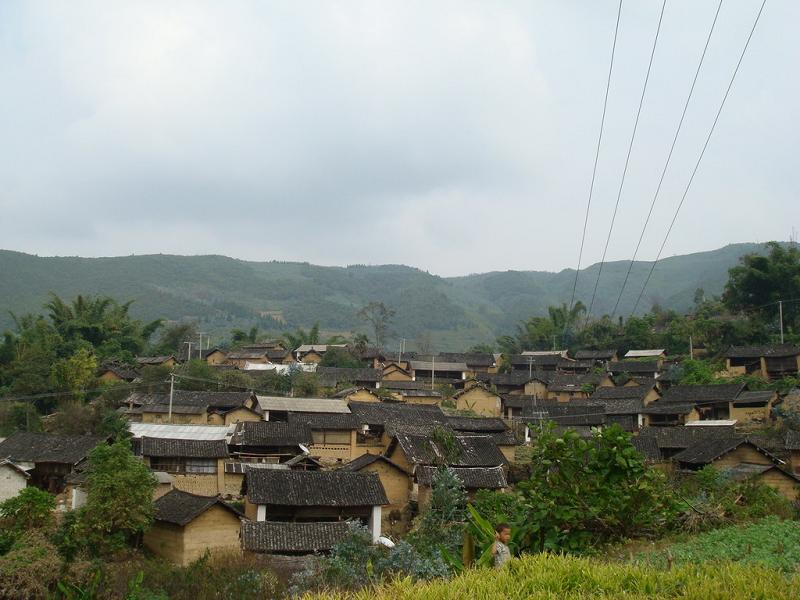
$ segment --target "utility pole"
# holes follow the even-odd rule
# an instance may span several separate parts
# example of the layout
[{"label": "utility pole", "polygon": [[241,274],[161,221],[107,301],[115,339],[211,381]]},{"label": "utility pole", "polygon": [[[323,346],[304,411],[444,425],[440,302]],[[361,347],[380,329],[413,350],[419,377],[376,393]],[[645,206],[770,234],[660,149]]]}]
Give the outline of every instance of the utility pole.
[{"label": "utility pole", "polygon": [[173,405],[174,385],[174,373],[170,373],[170,388],[169,401],[168,422],[172,424],[172,409]]},{"label": "utility pole", "polygon": [[198,332],[199,338],[199,343],[198,358],[202,360],[202,354],[203,346],[202,342],[203,336],[208,334],[205,332]]},{"label": "utility pole", "polygon": [[778,300],[779,309],[780,331],[780,341],[782,345],[784,342],[783,319],[782,300]]},{"label": "utility pole", "polygon": [[188,343],[188,347],[187,360],[190,361],[192,357],[191,352],[192,343],[191,341],[188,341],[184,342],[184,345],[187,345]]},{"label": "utility pole", "polygon": [[532,372],[533,356],[529,356],[528,360],[529,366],[529,378],[533,379],[532,378]]},{"label": "utility pole", "polygon": [[431,383],[431,387],[432,391],[434,389],[435,381],[435,355],[432,355],[432,370],[431,374],[432,374]]},{"label": "utility pole", "polygon": [[689,347],[690,359],[693,359],[693,344],[692,337],[690,334],[689,339]]}]

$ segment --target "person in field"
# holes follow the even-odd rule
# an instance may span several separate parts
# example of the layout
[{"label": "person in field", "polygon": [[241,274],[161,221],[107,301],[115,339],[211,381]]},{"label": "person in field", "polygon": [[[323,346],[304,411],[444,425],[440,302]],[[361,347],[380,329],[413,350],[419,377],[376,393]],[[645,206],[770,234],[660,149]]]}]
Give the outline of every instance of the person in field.
[{"label": "person in field", "polygon": [[498,568],[502,567],[511,557],[511,553],[508,544],[511,538],[511,527],[506,523],[498,523],[495,528],[495,541],[492,548],[492,553],[494,557],[494,566]]}]

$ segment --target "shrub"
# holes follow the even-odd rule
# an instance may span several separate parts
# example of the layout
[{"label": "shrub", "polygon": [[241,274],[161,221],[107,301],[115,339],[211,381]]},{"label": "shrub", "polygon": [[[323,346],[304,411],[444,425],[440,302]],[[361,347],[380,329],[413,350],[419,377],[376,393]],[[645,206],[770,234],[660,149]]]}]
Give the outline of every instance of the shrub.
[{"label": "shrub", "polygon": [[16,496],[0,503],[0,524],[5,532],[16,534],[33,529],[50,529],[54,523],[53,511],[57,505],[54,496],[38,488],[31,486],[25,488]]},{"label": "shrub", "polygon": [[38,530],[32,530],[23,533],[15,540],[6,554],[0,557],[0,597],[12,599],[44,598],[55,587],[60,575],[61,563],[58,553],[42,532]]}]

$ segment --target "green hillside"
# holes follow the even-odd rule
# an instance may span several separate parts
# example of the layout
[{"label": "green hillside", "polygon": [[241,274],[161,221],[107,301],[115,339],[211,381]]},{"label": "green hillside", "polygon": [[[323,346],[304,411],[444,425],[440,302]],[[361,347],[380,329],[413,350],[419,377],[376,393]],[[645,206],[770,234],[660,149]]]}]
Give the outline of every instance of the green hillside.
[{"label": "green hillside", "polygon": [[[264,331],[279,331],[320,322],[324,331],[343,332],[365,329],[355,313],[369,301],[381,301],[397,310],[393,328],[397,336],[412,340],[426,334],[437,350],[455,349],[486,341],[513,328],[519,320],[545,312],[548,305],[569,301],[575,270],[566,270],[556,273],[530,271],[495,272],[452,278],[441,278],[414,268],[399,265],[324,267],[301,263],[243,261],[220,256],[189,256],[155,255],[102,258],[41,257],[0,249],[0,329],[12,325],[10,313],[38,312],[51,290],[66,299],[80,293],[107,294],[119,300],[134,299],[132,313],[139,318],[197,319],[204,330],[221,336],[234,327],[258,325]],[[729,270],[744,253],[764,251],[763,244],[735,244],[713,251],[664,259],[656,269],[641,309],[649,309],[653,302],[682,311],[691,306],[695,290],[700,286],[709,294],[720,294]],[[600,315],[612,309],[629,263],[606,263],[593,312]],[[651,263],[635,263],[620,314],[628,315]],[[598,267],[594,264],[581,272],[577,297],[588,304]]]}]

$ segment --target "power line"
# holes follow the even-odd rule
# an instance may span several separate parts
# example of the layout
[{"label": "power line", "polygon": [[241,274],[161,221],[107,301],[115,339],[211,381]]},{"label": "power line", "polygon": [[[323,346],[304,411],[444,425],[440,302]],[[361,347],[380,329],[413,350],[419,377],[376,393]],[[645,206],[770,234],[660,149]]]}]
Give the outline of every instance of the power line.
[{"label": "power line", "polygon": [[633,265],[639,250],[655,205],[660,193],[665,176],[671,161],[674,150],[685,119],[686,114],[699,76],[722,5],[723,0],[720,0],[716,11],[692,82],[667,158],[661,173],[659,181],[635,249],[613,310],[611,316],[613,318],[617,310],[631,273]]},{"label": "power line", "polygon": [[149,383],[131,383],[129,384],[116,384],[111,387],[98,388],[81,390],[76,392],[64,391],[9,397],[0,397],[0,402],[5,401],[16,401],[31,400],[54,397],[72,396],[96,392],[106,392],[125,388],[128,389],[150,385]]},{"label": "power line", "polygon": [[612,46],[611,58],[608,73],[603,105],[602,115],[593,168],[582,234],[577,267],[569,307],[570,312],[573,307],[581,264],[592,198],[596,174],[604,128],[611,79],[613,68],[623,0],[620,0],[619,3]]},{"label": "power line", "polygon": [[635,313],[662,253],[694,179],[711,138],[742,62],[766,3],[766,0],[763,0],[746,41],[718,110],[696,163],[689,180],[674,214],[655,260],[652,265],[647,277],[631,312],[631,316]]},{"label": "power line", "polygon": [[620,182],[610,225],[601,260],[590,303],[587,312],[587,320],[591,314],[607,253],[608,248],[612,235],[624,185],[631,155],[637,131],[650,76],[655,53],[659,37],[666,4],[666,0],[664,0],[661,9],[646,74],[631,136]]}]

